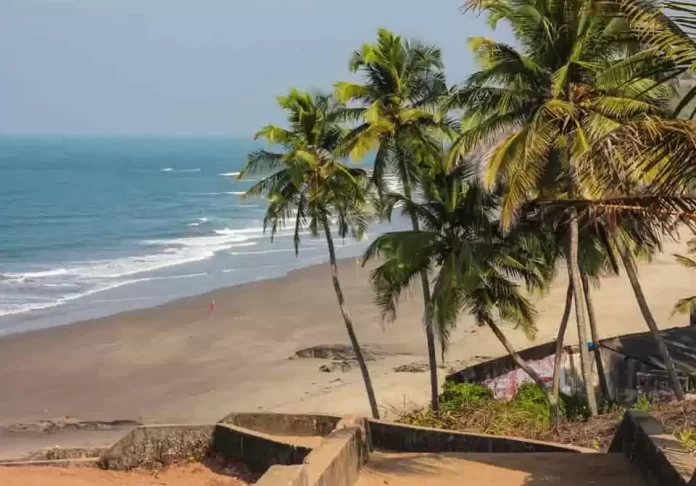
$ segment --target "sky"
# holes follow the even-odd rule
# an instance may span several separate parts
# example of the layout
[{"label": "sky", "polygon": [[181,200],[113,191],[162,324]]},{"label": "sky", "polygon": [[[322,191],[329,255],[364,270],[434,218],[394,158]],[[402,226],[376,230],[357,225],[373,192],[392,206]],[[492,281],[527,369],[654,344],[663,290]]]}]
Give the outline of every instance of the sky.
[{"label": "sky", "polygon": [[510,42],[510,34],[502,29],[493,34],[485,25],[485,18],[459,12],[462,0],[13,0],[0,0],[0,134],[251,134],[266,123],[283,121],[274,97],[292,88],[329,90],[336,80],[353,79],[347,68],[349,55],[364,43],[375,40],[377,28],[384,27],[406,36],[442,47],[450,83],[460,82],[475,68],[466,44],[468,37],[486,35]]}]

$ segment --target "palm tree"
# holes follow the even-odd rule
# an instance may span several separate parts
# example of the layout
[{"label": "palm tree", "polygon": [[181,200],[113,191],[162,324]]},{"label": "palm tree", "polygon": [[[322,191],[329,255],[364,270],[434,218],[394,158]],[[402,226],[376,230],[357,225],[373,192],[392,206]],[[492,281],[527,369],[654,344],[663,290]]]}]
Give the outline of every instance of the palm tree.
[{"label": "palm tree", "polygon": [[469,162],[463,162],[449,169],[445,163],[434,167],[425,178],[423,198],[416,201],[401,194],[385,193],[385,201],[389,212],[396,206],[403,206],[403,213],[416,215],[422,229],[387,233],[377,238],[365,252],[364,262],[377,257],[381,263],[373,272],[371,280],[377,295],[377,300],[386,315],[395,315],[399,298],[422,272],[433,275],[431,298],[425,312],[441,331],[445,346],[461,312],[470,312],[478,325],[489,327],[516,363],[546,392],[549,402],[555,405],[554,398],[540,376],[519,355],[499,327],[499,323],[510,323],[524,331],[530,338],[534,336],[536,311],[517,282],[524,282],[528,290],[545,288],[550,269],[544,256],[538,252],[537,241],[521,227],[506,235],[502,234],[496,215],[499,211],[499,196],[485,190],[478,181],[477,168]]},{"label": "palm tree", "polygon": [[[384,29],[379,29],[377,44],[364,44],[360,50],[354,53],[349,66],[351,72],[360,72],[365,83],[340,82],[335,85],[336,95],[340,102],[358,104],[343,111],[343,119],[358,122],[346,139],[345,150],[358,160],[371,152],[376,151],[372,181],[380,195],[384,193],[386,176],[394,172],[401,184],[404,197],[410,199],[418,183],[423,163],[434,158],[441,148],[441,135],[452,130],[456,126],[437,112],[438,104],[447,91],[440,50],[436,47],[406,40]],[[431,402],[434,409],[439,407],[435,331],[425,312],[424,319],[431,378]],[[420,275],[424,304],[428,308],[430,298],[427,272],[423,271]],[[416,214],[410,214],[413,230],[418,231],[419,223]]]},{"label": "palm tree", "polygon": [[[657,79],[662,82],[678,78],[687,79],[696,72],[696,5],[682,0],[612,0],[613,8],[630,19],[635,29],[639,31],[644,42],[659,50],[671,61],[671,65],[657,72]],[[686,85],[682,100],[675,109],[675,115],[680,115],[692,119],[696,117],[696,106],[693,102],[696,98],[696,84],[691,83]]]},{"label": "palm tree", "polygon": [[[467,8],[488,12],[493,23],[503,19],[511,24],[520,48],[481,38],[472,39],[471,44],[482,68],[468,79],[467,83],[452,96],[447,107],[464,108],[463,133],[454,146],[465,153],[477,146],[492,146],[485,157],[487,187],[502,182],[508,187],[501,204],[501,221],[505,229],[514,225],[523,204],[531,199],[543,197],[551,201],[584,198],[586,189],[579,183],[578,161],[587,153],[594,142],[626,123],[651,115],[664,113],[673,88],[639,76],[633,66],[657,64],[658,53],[653,49],[643,49],[639,36],[623,17],[602,12],[602,3],[590,0],[468,0]],[[579,255],[580,231],[576,206],[568,205],[563,216],[567,225],[568,244],[565,256],[572,288],[581,354],[581,366],[591,413],[598,413],[592,383]],[[543,186],[551,166],[559,167],[556,183],[561,189],[553,194],[544,193]]]},{"label": "palm tree", "polygon": [[[598,323],[592,297],[592,287],[599,287],[602,276],[609,274],[618,274],[618,264],[608,244],[607,233],[602,225],[592,224],[584,218],[579,225],[580,231],[578,259],[583,289],[584,302],[587,310],[590,327],[591,342],[595,343],[599,341]],[[555,270],[557,262],[566,261],[568,238],[568,225],[561,215],[551,214],[547,211],[542,211],[538,201],[530,201],[522,212],[521,220],[516,223],[516,227],[522,224],[528,227],[528,231],[535,232],[542,243],[541,250],[545,255],[549,266]],[[562,355],[565,336],[573,302],[573,285],[568,285],[563,312],[556,341],[554,372],[552,382],[552,393],[558,403],[560,393],[560,377],[562,365]],[[604,397],[610,398],[610,391],[607,383],[599,347],[593,346],[594,354],[601,390]],[[549,285],[555,276],[555,272],[549,275]],[[560,410],[555,410],[557,417]]]},{"label": "palm tree", "polygon": [[339,278],[332,232],[332,221],[334,219],[338,237],[345,238],[349,233],[360,238],[367,225],[364,213],[366,172],[361,169],[344,165],[334,154],[346,131],[333,121],[339,107],[331,97],[323,94],[310,94],[293,89],[287,96],[277,98],[280,106],[288,113],[288,129],[269,124],[261,129],[255,137],[264,139],[272,146],[282,146],[282,153],[262,150],[251,153],[239,178],[261,173],[266,176],[247,191],[247,195],[267,194],[269,204],[264,220],[264,230],[270,227],[272,238],[288,221],[293,225],[295,251],[298,252],[301,236],[306,227],[315,238],[323,231],[328,247],[332,282],[343,320],[363,377],[373,417],[379,419],[379,412],[372,383],[352,321],[347,309]]},{"label": "palm tree", "polygon": [[[683,314],[693,314],[696,310],[696,296],[691,296],[680,299],[675,306],[672,313],[673,316],[678,313]],[[678,263],[686,268],[692,269],[696,269],[696,259],[685,255],[675,254],[675,258]],[[688,246],[688,250],[690,254],[696,253],[696,240],[691,240]]]}]

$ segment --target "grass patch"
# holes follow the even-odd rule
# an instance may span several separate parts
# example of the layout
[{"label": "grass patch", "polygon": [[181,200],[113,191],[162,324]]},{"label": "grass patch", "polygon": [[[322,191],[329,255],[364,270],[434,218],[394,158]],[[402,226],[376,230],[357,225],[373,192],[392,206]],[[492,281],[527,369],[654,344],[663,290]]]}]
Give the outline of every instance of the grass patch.
[{"label": "grass patch", "polygon": [[606,450],[614,434],[615,429],[625,410],[617,407],[608,407],[602,416],[589,420],[588,408],[584,399],[577,396],[562,396],[560,408],[563,418],[558,427],[552,427],[551,409],[544,392],[536,384],[528,383],[520,386],[514,398],[509,401],[496,400],[491,390],[484,386],[476,384],[446,382],[439,400],[441,408],[441,412],[434,412],[428,407],[406,412],[397,412],[398,422],[411,425],[501,436],[508,436],[569,444],[601,450]]}]

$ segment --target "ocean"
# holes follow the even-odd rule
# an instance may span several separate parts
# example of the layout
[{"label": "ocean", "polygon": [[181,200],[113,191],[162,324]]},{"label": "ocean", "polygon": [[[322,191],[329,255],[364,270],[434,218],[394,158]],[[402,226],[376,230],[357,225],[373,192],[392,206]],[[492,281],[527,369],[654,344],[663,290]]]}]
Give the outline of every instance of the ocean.
[{"label": "ocean", "polygon": [[[283,276],[294,269],[328,260],[325,241],[304,236],[299,254],[294,253],[291,226],[279,233],[273,243],[261,225],[266,206],[264,199],[241,197],[254,181],[236,181],[236,176],[244,165],[247,153],[260,145],[250,140],[219,137],[181,138],[153,137],[0,137],[0,335],[55,326],[154,305],[232,285]],[[377,223],[363,242],[337,240],[338,257],[359,257],[370,238],[387,227]]]}]

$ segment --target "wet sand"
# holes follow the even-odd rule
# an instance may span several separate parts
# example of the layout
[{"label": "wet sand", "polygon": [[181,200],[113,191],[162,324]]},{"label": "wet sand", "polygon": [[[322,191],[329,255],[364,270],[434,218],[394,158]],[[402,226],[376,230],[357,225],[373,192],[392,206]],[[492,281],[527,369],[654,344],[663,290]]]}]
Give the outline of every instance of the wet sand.
[{"label": "wet sand", "polygon": [[[318,370],[324,359],[287,359],[300,348],[325,344],[348,344],[326,264],[295,271],[284,278],[241,285],[147,309],[61,327],[0,338],[0,425],[69,416],[85,420],[131,419],[146,422],[175,422],[200,423],[214,421],[233,411],[275,411],[349,413],[367,414],[369,410],[358,371],[323,373]],[[396,407],[428,401],[428,373],[393,373],[394,366],[427,360],[421,321],[422,308],[418,289],[401,305],[396,323],[382,323],[368,283],[369,269],[358,269],[353,259],[339,264],[348,306],[362,344],[378,350],[383,357],[369,363],[379,401],[384,407]],[[687,324],[686,316],[668,318],[676,299],[695,293],[696,273],[677,265],[670,253],[684,250],[684,245],[671,244],[652,264],[639,267],[645,292],[660,325],[664,328]],[[594,294],[602,337],[646,330],[627,279],[608,277]],[[475,328],[469,316],[462,317],[447,360],[463,365],[506,353],[487,328]],[[567,281],[561,270],[554,288],[539,301],[538,343],[554,339],[563,307]],[[506,326],[505,331],[518,348],[534,345],[521,333]],[[577,341],[573,322],[568,330],[568,342]],[[209,302],[216,300],[215,318],[209,319]]]}]

